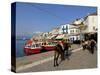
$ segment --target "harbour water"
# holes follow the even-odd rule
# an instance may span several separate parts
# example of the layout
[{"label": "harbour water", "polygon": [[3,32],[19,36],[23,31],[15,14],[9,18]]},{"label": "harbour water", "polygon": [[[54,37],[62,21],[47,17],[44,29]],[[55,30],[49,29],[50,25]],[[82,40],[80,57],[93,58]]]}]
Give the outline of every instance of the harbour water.
[{"label": "harbour water", "polygon": [[17,39],[16,42],[16,57],[19,58],[17,57],[21,57],[25,56],[24,49],[23,51],[24,47],[26,40],[23,40],[19,39],[21,40]]}]

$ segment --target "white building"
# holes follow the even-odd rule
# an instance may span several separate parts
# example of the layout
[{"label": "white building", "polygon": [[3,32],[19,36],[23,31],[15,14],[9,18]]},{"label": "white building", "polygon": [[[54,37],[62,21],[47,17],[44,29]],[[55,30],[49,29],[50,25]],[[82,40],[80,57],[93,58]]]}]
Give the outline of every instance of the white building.
[{"label": "white building", "polygon": [[[77,26],[78,28],[79,26],[80,32],[81,41],[83,39],[87,40],[88,39],[92,39],[90,38],[94,39],[93,38],[96,40],[98,40],[94,38],[97,38],[97,33],[98,27],[97,29],[98,22],[97,18],[98,20],[97,15],[96,13],[91,13],[93,14],[90,14],[85,17],[80,19],[76,19],[73,23],[73,25]],[[95,35],[95,33],[96,33],[96,34]]]},{"label": "white building", "polygon": [[98,18],[97,13],[93,13],[88,15],[84,18],[84,22],[83,22],[86,27],[83,31],[82,29],[82,33],[84,34],[84,38],[85,40],[90,39],[95,39],[93,40],[97,41],[97,37],[98,23]]},{"label": "white building", "polygon": [[79,27],[69,24],[68,26],[68,30],[69,40],[73,41],[80,40],[80,31]]},{"label": "white building", "polygon": [[67,25],[69,24],[63,24],[65,25],[61,25],[59,30],[59,34],[66,34],[64,33],[68,34],[68,26]]},{"label": "white building", "polygon": [[93,33],[97,32],[98,28],[97,26],[98,24],[98,18],[96,13],[91,13],[93,14],[90,14],[84,18],[84,22],[82,23],[85,23],[83,24],[87,26],[85,30],[81,31],[84,33]]},{"label": "white building", "polygon": [[59,34],[67,34],[69,36],[65,37],[72,41],[80,40],[80,31],[79,27],[69,24],[64,24],[66,25],[61,25],[59,32]]}]

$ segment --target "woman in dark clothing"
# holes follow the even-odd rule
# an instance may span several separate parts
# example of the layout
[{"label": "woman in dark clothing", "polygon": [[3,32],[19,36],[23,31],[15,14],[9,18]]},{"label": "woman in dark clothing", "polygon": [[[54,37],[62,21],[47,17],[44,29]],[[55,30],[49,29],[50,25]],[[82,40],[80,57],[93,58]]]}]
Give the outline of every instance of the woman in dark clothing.
[{"label": "woman in dark clothing", "polygon": [[96,44],[95,40],[91,39],[90,47],[90,51],[93,55],[94,53],[94,48]]}]

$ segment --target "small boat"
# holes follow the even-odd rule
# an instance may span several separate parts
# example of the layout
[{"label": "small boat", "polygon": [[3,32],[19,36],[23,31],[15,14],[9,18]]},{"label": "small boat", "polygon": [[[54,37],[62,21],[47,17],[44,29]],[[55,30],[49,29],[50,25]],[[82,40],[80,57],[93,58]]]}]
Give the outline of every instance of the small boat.
[{"label": "small boat", "polygon": [[42,48],[39,44],[34,44],[32,45],[25,45],[24,50],[25,54],[28,55],[37,53],[41,53],[39,52],[43,49]]},{"label": "small boat", "polygon": [[31,44],[26,44],[24,48],[24,51],[26,55],[35,54],[37,53],[41,53],[43,51],[49,51],[54,50],[56,43],[54,42],[39,42]]},{"label": "small boat", "polygon": [[53,42],[47,42],[49,43],[44,44],[46,43],[42,43],[42,47],[46,50],[51,51],[49,50],[54,50],[55,43]]}]

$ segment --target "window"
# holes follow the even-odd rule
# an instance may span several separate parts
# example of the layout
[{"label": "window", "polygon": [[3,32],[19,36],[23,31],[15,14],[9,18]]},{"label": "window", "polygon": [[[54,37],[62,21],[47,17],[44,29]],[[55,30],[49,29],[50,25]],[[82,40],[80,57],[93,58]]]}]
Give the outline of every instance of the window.
[{"label": "window", "polygon": [[67,24],[66,26],[62,26],[62,31],[63,35],[64,33],[68,33],[67,29],[68,30]]},{"label": "window", "polygon": [[32,47],[35,47],[35,45],[32,45]]},{"label": "window", "polygon": [[72,30],[70,30],[70,33],[72,33]]},{"label": "window", "polygon": [[93,28],[94,31],[96,29],[94,25]]},{"label": "window", "polygon": [[74,33],[74,30],[70,30],[70,33]]},{"label": "window", "polygon": [[76,40],[78,40],[78,36],[77,35]]},{"label": "window", "polygon": [[72,33],[74,33],[74,30],[72,30]]},{"label": "window", "polygon": [[66,33],[68,33],[68,26],[66,24]]},{"label": "window", "polygon": [[73,32],[74,34],[74,29]]},{"label": "window", "polygon": [[74,42],[74,38],[73,36],[73,40]]},{"label": "window", "polygon": [[97,31],[97,27],[95,30]]},{"label": "window", "polygon": [[38,43],[37,45],[36,43],[36,47],[39,47]]},{"label": "window", "polygon": [[76,28],[76,32],[78,32],[78,30]]},{"label": "window", "polygon": [[64,25],[62,29],[64,35],[64,29],[65,31],[64,27]]}]

